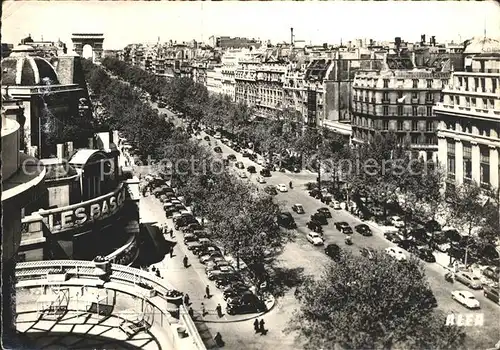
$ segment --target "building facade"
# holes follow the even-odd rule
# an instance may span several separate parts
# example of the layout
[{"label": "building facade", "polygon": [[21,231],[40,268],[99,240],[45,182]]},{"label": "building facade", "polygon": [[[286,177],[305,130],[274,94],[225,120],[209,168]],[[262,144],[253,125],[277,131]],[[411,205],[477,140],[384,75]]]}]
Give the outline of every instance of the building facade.
[{"label": "building facade", "polygon": [[381,70],[371,70],[361,71],[357,73],[353,83],[352,102],[352,129],[354,142],[371,142],[376,132],[394,132],[401,143],[409,142],[412,149],[425,159],[436,159],[438,146],[436,132],[438,121],[433,112],[433,105],[441,100],[441,91],[448,83],[450,76],[450,72],[445,66],[439,70],[431,68],[425,69],[416,69],[412,58],[407,56],[388,55]]},{"label": "building facade", "polygon": [[440,163],[446,166],[447,180],[450,185],[473,181],[486,189],[499,189],[500,122],[500,46],[498,52],[484,53],[473,56],[465,71],[452,73],[450,84],[443,90],[444,99],[434,107],[434,112],[440,122],[437,130],[439,159]]}]

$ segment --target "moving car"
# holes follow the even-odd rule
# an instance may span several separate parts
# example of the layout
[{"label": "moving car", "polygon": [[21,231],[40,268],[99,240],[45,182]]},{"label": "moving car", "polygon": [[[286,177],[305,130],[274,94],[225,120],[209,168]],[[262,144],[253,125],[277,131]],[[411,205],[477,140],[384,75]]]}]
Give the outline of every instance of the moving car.
[{"label": "moving car", "polygon": [[404,250],[402,248],[396,247],[388,247],[390,248],[386,248],[385,251],[388,255],[394,258],[399,261],[402,261],[407,260],[407,257]]},{"label": "moving car", "polygon": [[244,164],[240,161],[238,162],[236,162],[235,165],[238,169],[244,169]]},{"label": "moving car", "polygon": [[375,252],[373,248],[369,247],[363,247],[365,248],[361,248],[360,251],[361,255],[369,259],[369,260],[373,260],[375,257]]},{"label": "moving car", "polygon": [[247,169],[248,172],[252,174],[256,173],[256,169],[255,166],[248,166]]},{"label": "moving car", "polygon": [[318,209],[317,208],[317,212],[322,214],[327,218],[332,218],[332,215],[329,209],[325,207],[323,207]]},{"label": "moving car", "polygon": [[297,226],[291,214],[292,213],[286,212],[281,212],[283,213],[279,213],[277,217],[277,222],[279,226],[291,229],[297,228]]},{"label": "moving car", "polygon": [[307,240],[314,245],[323,245],[324,243],[323,239],[321,237],[318,233],[314,232],[309,232],[307,235]]},{"label": "moving car", "polygon": [[278,186],[277,184],[277,189],[281,192],[288,192],[288,187],[284,184],[279,184]]},{"label": "moving car", "polygon": [[372,232],[368,225],[364,224],[360,224],[356,226],[355,227],[355,231],[359,233],[364,236],[372,236]]},{"label": "moving car", "polygon": [[335,200],[332,200],[329,205],[332,208],[336,210],[340,210],[341,208],[340,202]]},{"label": "moving car", "polygon": [[335,225],[336,229],[342,233],[347,234],[352,234],[353,232],[351,228],[347,222],[336,222]]},{"label": "moving car", "polygon": [[337,244],[331,243],[332,244],[328,244],[325,248],[325,254],[327,255],[334,260],[337,261],[340,259],[341,249]]},{"label": "moving car", "polygon": [[261,176],[257,176],[256,181],[261,184],[267,183],[266,182],[266,180]]},{"label": "moving car", "polygon": [[295,204],[292,206],[292,210],[298,214],[304,214],[305,212],[302,205],[300,204]]},{"label": "moving car", "polygon": [[468,271],[459,271],[459,272],[455,274],[455,279],[460,282],[472,289],[481,289],[482,287],[481,281],[479,277],[475,276],[472,272]]},{"label": "moving car", "polygon": [[403,228],[405,225],[403,220],[398,216],[391,216],[389,219],[389,224],[397,228]]},{"label": "moving car", "polygon": [[218,153],[222,153],[222,151],[221,147],[217,146],[215,147],[214,148],[214,152]]},{"label": "moving car", "polygon": [[484,286],[483,289],[484,296],[494,302],[499,303],[499,287],[491,286]]},{"label": "moving car", "polygon": [[456,290],[451,292],[452,299],[453,299],[459,303],[467,307],[467,308],[474,309],[480,308],[480,303],[470,291],[458,290]]},{"label": "moving car", "polygon": [[307,223],[307,227],[311,230],[318,233],[322,234],[323,233],[323,229],[321,223],[316,220],[311,220]]}]

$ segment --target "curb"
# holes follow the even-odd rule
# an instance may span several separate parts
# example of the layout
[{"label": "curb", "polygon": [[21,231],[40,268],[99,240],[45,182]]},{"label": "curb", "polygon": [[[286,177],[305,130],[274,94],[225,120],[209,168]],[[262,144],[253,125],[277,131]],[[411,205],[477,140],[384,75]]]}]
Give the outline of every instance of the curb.
[{"label": "curb", "polygon": [[270,296],[272,297],[272,300],[269,307],[266,303],[267,309],[267,310],[263,312],[255,314],[251,314],[242,318],[240,318],[232,320],[220,320],[218,319],[212,320],[204,318],[200,319],[197,318],[192,320],[196,323],[232,323],[248,321],[249,320],[260,317],[266,314],[271,311],[274,307],[276,303],[276,300],[274,296]]}]

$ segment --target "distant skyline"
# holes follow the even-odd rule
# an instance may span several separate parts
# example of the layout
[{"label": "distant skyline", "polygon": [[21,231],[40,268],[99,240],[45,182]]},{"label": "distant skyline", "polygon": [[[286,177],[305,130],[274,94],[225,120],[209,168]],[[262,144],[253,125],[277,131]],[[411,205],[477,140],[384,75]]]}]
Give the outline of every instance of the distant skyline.
[{"label": "distant skyline", "polygon": [[437,41],[462,41],[475,36],[483,36],[486,29],[487,37],[500,38],[500,6],[495,2],[434,1],[362,2],[347,1],[305,2],[249,2],[229,1],[225,2],[101,1],[8,1],[2,3],[2,42],[17,45],[21,39],[31,34],[33,40],[56,41],[60,39],[72,49],[71,33],[104,33],[104,49],[120,49],[131,43],[150,42],[174,40],[179,42],[194,40],[208,43],[210,36],[235,36],[253,38],[274,43],[290,41],[290,27],[294,28],[295,39],[314,44],[347,42],[360,38],[391,41],[398,35],[405,41],[414,42],[420,40],[420,35],[435,36]]}]

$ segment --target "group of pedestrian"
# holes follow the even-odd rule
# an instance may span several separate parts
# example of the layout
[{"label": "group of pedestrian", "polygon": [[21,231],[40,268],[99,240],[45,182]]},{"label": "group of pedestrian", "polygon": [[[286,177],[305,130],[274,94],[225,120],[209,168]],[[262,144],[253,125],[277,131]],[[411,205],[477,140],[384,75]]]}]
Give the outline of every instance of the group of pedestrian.
[{"label": "group of pedestrian", "polygon": [[260,321],[257,319],[256,318],[253,324],[256,335],[257,333],[261,333],[261,335],[265,335],[267,332],[267,331],[264,326],[265,324],[265,322],[262,318]]}]

